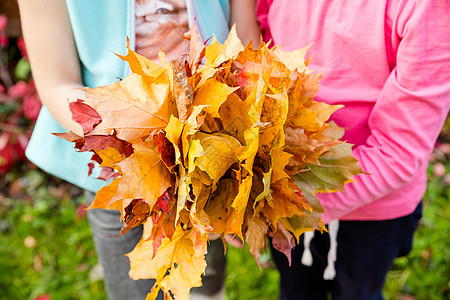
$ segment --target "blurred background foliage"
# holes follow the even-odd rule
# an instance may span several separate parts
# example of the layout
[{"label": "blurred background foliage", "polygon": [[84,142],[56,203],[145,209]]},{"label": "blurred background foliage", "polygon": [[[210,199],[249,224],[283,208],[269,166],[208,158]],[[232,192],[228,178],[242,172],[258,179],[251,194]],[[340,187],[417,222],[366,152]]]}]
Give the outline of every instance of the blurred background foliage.
[{"label": "blurred background foliage", "polygon": [[[40,103],[35,90],[20,29],[19,16],[15,0],[1,0],[0,5],[0,218],[0,299],[30,299],[34,300],[63,299],[106,299],[101,268],[98,264],[89,226],[84,211],[85,205],[81,190],[45,173],[26,160],[24,150],[40,108]],[[414,247],[410,255],[396,260],[388,276],[385,289],[385,298],[389,300],[433,300],[450,299],[450,248],[449,231],[450,209],[448,203],[450,196],[450,122],[448,119],[430,158],[428,189],[424,198],[424,215],[416,235]],[[278,276],[268,252],[262,255],[262,270],[258,267],[248,250],[228,247],[227,299],[231,300],[244,299],[278,299]]]}]

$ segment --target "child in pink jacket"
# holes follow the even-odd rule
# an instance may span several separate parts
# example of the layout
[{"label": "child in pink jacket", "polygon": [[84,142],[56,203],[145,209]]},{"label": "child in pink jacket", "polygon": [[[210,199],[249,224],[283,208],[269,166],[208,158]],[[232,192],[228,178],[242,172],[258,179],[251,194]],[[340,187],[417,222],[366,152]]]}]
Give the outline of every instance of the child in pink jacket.
[{"label": "child in pink jacket", "polygon": [[292,251],[293,262],[290,268],[284,255],[273,249],[273,255],[281,274],[281,299],[327,299],[326,293],[330,291],[333,299],[352,300],[382,299],[382,290],[385,278],[394,258],[407,254],[411,248],[413,235],[421,215],[421,200],[426,188],[428,158],[449,111],[450,101],[450,6],[449,0],[380,0],[375,1],[353,0],[259,0],[257,6],[258,19],[265,41],[270,39],[284,50],[295,50],[313,43],[307,54],[313,55],[309,68],[325,72],[316,100],[346,106],[335,113],[332,118],[338,125],[347,129],[343,139],[354,145],[353,152],[364,171],[371,174],[357,176],[356,182],[348,184],[345,192],[319,195],[325,211],[323,218],[325,223],[338,218],[336,273],[333,280],[323,280],[330,240],[328,235],[316,233],[310,244],[313,261],[312,266],[302,265],[303,247],[302,243]]}]

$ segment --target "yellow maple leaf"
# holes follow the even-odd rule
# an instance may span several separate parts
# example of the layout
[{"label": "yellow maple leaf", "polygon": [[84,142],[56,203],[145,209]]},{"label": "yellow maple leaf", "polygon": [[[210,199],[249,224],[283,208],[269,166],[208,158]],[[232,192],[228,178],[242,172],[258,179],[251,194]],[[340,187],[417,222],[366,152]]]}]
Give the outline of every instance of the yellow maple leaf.
[{"label": "yellow maple leaf", "polygon": [[226,84],[222,83],[218,81],[214,78],[210,78],[201,86],[197,90],[193,101],[193,105],[203,105],[207,106],[206,111],[213,117],[220,117],[219,113],[219,109],[223,103],[227,100],[228,96],[239,88],[237,87],[231,88]]},{"label": "yellow maple leaf", "polygon": [[117,164],[120,169],[122,177],[119,183],[116,195],[112,199],[111,201],[123,199],[144,199],[150,206],[152,208],[158,199],[168,188],[172,186],[171,174],[159,157],[152,149],[141,144],[135,144],[135,151],[131,156]]},{"label": "yellow maple leaf", "polygon": [[268,231],[268,227],[264,219],[257,218],[246,218],[246,221],[245,225],[247,229],[245,233],[245,240],[249,245],[249,249],[253,256],[261,269],[260,261],[259,259],[261,255],[260,253],[261,249],[265,248],[266,240]]},{"label": "yellow maple leaf", "polygon": [[[130,277],[134,279],[158,278],[158,280],[153,288],[154,290],[163,289],[167,296],[170,290],[176,296],[176,299],[188,299],[189,292],[191,288],[201,285],[201,277],[206,267],[206,262],[204,259],[205,252],[199,251],[201,248],[194,249],[194,242],[191,238],[192,230],[183,230],[179,224],[172,238],[165,238],[153,259],[147,255],[153,251],[152,241],[146,240],[141,240],[134,250],[127,255],[130,260]],[[202,239],[206,244],[206,236]]]},{"label": "yellow maple leaf", "polygon": [[193,139],[199,141],[202,149],[201,155],[198,155],[192,163],[207,173],[214,183],[218,181],[233,164],[238,161],[237,156],[241,145],[234,137],[224,134],[219,133],[209,134],[198,132],[194,135]]},{"label": "yellow maple leaf", "polygon": [[93,202],[87,209],[98,208],[109,209],[113,209],[121,211],[122,207],[123,201],[114,201],[112,200],[115,196],[118,190],[118,188],[121,178],[116,178],[118,179],[113,180],[110,184],[101,188],[97,193]]},{"label": "yellow maple leaf", "polygon": [[[172,113],[166,99],[168,94],[168,86],[167,91],[154,97],[144,83],[143,77],[136,74],[131,74],[126,78],[119,82],[106,86],[98,87],[94,89],[89,88],[85,88],[86,96],[86,103],[93,107],[102,117],[102,121],[89,135],[99,134],[108,135],[114,130],[118,138],[129,141],[132,141],[149,133],[156,128],[162,128],[166,126]],[[122,117],[127,114],[126,118]]]},{"label": "yellow maple leaf", "polygon": [[230,30],[229,35],[224,44],[220,44],[214,36],[213,37],[211,44],[207,47],[205,51],[206,63],[204,67],[200,69],[200,73],[209,67],[216,67],[226,61],[235,57],[238,53],[244,49],[244,47],[237,35],[235,24]]}]

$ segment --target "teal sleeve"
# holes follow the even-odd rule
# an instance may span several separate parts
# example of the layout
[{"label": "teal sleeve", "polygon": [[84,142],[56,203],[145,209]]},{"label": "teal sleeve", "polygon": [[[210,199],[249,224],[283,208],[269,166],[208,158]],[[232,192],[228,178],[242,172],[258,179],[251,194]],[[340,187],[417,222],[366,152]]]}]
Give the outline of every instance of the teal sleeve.
[{"label": "teal sleeve", "polygon": [[210,40],[214,34],[220,43],[224,42],[228,36],[229,30],[229,15],[230,9],[228,0],[193,0],[197,25],[201,36],[204,41]]}]

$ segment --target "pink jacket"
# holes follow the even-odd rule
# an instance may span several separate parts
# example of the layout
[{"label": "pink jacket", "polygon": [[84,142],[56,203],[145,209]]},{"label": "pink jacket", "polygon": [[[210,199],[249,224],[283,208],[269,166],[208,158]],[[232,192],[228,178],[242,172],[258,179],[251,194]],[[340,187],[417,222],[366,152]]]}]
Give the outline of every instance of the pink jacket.
[{"label": "pink jacket", "polygon": [[449,110],[450,102],[450,7],[449,0],[313,0],[260,0],[258,4],[258,19],[266,39],[272,38],[275,44],[286,50],[298,49],[314,43],[307,54],[314,55],[309,67],[317,71],[326,70],[316,100],[334,104],[345,104],[344,108],[334,113],[332,118],[338,125],[347,129],[344,139],[353,144],[353,152],[363,170],[371,174],[356,176],[356,182],[347,184],[345,192],[319,195],[325,211],[323,218],[326,223],[333,219],[350,220],[384,220],[404,216],[411,213],[419,203],[426,189],[428,159]]}]

